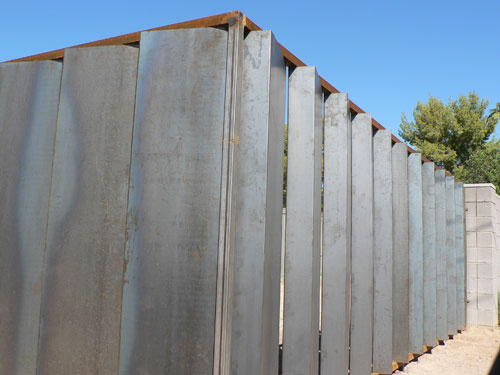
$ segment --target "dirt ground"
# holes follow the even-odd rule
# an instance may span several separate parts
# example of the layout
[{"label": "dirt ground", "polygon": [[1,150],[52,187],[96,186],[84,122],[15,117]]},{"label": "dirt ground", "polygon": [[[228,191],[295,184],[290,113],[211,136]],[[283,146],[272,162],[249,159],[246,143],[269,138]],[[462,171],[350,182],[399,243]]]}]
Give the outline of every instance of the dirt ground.
[{"label": "dirt ground", "polygon": [[429,353],[424,354],[408,364],[400,371],[393,372],[395,374],[426,375],[442,374],[443,375],[487,375],[500,348],[500,329],[484,328],[475,328],[471,327],[462,333],[455,335],[453,339],[446,340],[444,345],[440,345],[436,347]]}]

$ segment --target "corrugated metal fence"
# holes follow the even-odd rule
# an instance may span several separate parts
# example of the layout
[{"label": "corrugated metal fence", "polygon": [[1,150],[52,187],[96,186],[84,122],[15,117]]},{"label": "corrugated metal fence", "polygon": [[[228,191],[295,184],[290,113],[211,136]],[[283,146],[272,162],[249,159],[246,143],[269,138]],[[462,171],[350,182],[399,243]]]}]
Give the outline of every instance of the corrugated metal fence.
[{"label": "corrugated metal fence", "polygon": [[[406,144],[394,143],[388,130],[373,131],[370,114],[352,115],[346,94],[323,95],[315,67],[286,68],[280,48],[270,31],[246,32],[239,23],[226,29],[216,28],[143,32],[139,47],[126,45],[67,49],[63,61],[0,63],[0,374],[155,374],[323,374],[349,374],[391,373],[395,362],[407,362],[409,353],[418,354],[465,327],[463,185],[414,153],[409,155]],[[288,125],[287,211],[284,260],[281,256],[285,120]],[[282,362],[280,358],[280,263],[284,262],[284,285]],[[324,236],[320,231],[322,210],[324,217]]]}]

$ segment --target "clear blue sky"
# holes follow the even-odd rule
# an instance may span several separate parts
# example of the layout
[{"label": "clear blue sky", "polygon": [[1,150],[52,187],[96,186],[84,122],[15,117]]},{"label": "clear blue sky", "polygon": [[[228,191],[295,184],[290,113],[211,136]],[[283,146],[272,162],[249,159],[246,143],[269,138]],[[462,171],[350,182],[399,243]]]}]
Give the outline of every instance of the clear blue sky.
[{"label": "clear blue sky", "polygon": [[125,1],[89,1],[84,2],[72,1],[47,1],[3,2],[2,7],[0,62],[113,36],[239,9],[260,27],[273,30],[279,42],[307,64],[316,66],[320,74],[339,90],[348,92],[351,99],[397,135],[402,111],[410,116],[417,100],[426,101],[430,93],[446,101],[474,89],[481,97],[490,99],[490,107],[500,100],[500,0],[465,1],[461,0],[377,1],[264,1]]}]

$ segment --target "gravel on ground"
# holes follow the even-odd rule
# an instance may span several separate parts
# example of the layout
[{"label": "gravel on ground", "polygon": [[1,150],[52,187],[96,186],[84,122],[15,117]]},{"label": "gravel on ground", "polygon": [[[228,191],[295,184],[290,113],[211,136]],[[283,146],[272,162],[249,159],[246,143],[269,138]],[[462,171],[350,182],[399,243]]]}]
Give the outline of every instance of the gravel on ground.
[{"label": "gravel on ground", "polygon": [[408,364],[401,370],[395,371],[394,374],[427,375],[487,375],[500,349],[500,329],[494,328],[470,327],[463,332],[454,336],[453,339],[446,340],[444,345],[440,345],[432,349],[432,351],[422,355]]}]

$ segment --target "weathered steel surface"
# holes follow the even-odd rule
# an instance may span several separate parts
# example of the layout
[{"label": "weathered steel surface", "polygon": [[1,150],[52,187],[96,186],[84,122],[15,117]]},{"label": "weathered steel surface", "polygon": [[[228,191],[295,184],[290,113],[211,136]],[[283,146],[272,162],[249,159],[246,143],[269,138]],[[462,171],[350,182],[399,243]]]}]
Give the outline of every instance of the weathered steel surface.
[{"label": "weathered steel surface", "polygon": [[321,373],[326,375],[331,374],[347,374],[349,363],[350,286],[351,256],[351,126],[349,104],[347,94],[330,94],[325,103],[324,158],[324,214],[322,286],[322,325],[321,348]]},{"label": "weathered steel surface", "polygon": [[287,198],[287,224],[286,233],[284,323],[283,362],[283,375],[318,374],[319,326],[320,246],[321,196],[322,113],[322,99],[320,83],[315,67],[301,67],[295,69],[289,79],[289,104]]},{"label": "weathered steel surface", "polygon": [[50,206],[43,295],[38,374],[109,374],[118,372],[119,343],[127,201],[138,49],[130,47],[117,46],[67,50],[64,63],[54,159],[54,167]]},{"label": "weathered steel surface", "polygon": [[456,239],[455,243],[456,247],[456,259],[457,273],[456,277],[457,287],[457,330],[465,330],[465,311],[466,307],[465,290],[465,253],[464,230],[464,207],[463,184],[462,182],[455,182],[455,210],[456,214],[455,233]]},{"label": "weathered steel surface", "polygon": [[378,130],[373,138],[374,210],[374,289],[373,364],[373,372],[380,373],[392,373],[392,278],[393,248],[392,243],[393,239],[392,184],[392,146],[390,130]]},{"label": "weathered steel surface", "polygon": [[29,63],[0,64],[0,229],[0,373],[15,375],[34,375],[36,371],[43,266],[53,153],[61,72],[61,64],[56,62],[27,62]]},{"label": "weathered steel surface", "polygon": [[436,211],[435,192],[434,163],[430,162],[425,162],[422,167],[422,183],[423,229],[423,294],[424,298],[423,305],[423,345],[430,346],[435,346],[437,337],[436,332],[436,234]]},{"label": "weathered steel surface", "polygon": [[448,338],[447,327],[447,274],[446,229],[446,200],[445,177],[444,170],[435,170],[435,202],[436,206],[435,210],[436,216],[436,307],[437,311],[436,322],[436,327],[437,339],[442,340]]},{"label": "weathered steel surface", "polygon": [[222,167],[220,190],[220,206],[218,250],[218,263],[216,288],[215,339],[213,375],[229,375],[230,368],[232,317],[234,280],[235,222],[236,213],[234,209],[237,190],[236,181],[238,177],[240,114],[242,79],[242,52],[244,40],[244,29],[242,23],[236,22],[228,27],[226,72],[225,79],[225,95],[222,152]]},{"label": "weathered steel surface", "polygon": [[408,161],[406,144],[401,143],[393,144],[392,153],[392,175],[393,197],[393,302],[393,337],[392,341],[393,361],[402,362],[407,362],[408,358],[409,342],[409,256],[408,233],[409,229],[408,202],[408,170],[407,165]]},{"label": "weathered steel surface", "polygon": [[144,32],[141,39],[131,172],[126,255],[127,265],[124,290],[120,363],[120,374],[208,374],[212,372],[214,340],[222,146],[223,140],[225,82],[227,53],[227,31],[215,29]]},{"label": "weathered steel surface", "polygon": [[408,193],[409,215],[409,340],[409,353],[421,354],[423,350],[423,234],[422,211],[422,167],[420,154],[410,154],[408,158]]},{"label": "weathered steel surface", "polygon": [[281,238],[283,175],[283,156],[285,113],[286,70],[278,44],[270,31],[256,31],[249,34],[244,40],[243,51],[241,106],[241,121],[239,135],[239,156],[236,203],[234,209],[236,213],[234,262],[235,266],[231,342],[231,374],[278,374]]},{"label": "weathered steel surface", "polygon": [[371,120],[371,116],[367,114],[359,114],[352,120],[352,275],[351,329],[350,352],[350,375],[362,375],[370,373],[372,364],[373,304],[373,146]]},{"label": "weathered steel surface", "polygon": [[457,307],[457,284],[456,280],[457,274],[457,264],[456,260],[457,252],[455,245],[455,227],[456,223],[454,179],[453,176],[446,176],[445,180],[446,196],[446,247],[447,269],[447,325],[448,335],[452,335],[456,333],[457,325],[457,315],[456,311]]}]

